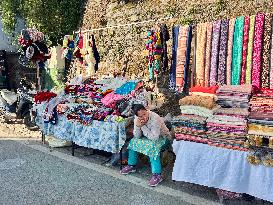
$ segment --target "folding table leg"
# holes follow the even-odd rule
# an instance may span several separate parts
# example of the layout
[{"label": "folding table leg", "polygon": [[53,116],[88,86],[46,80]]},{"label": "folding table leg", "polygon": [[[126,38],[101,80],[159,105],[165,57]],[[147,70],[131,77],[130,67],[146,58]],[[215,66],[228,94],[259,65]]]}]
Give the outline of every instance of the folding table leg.
[{"label": "folding table leg", "polygon": [[75,150],[75,144],[72,140],[72,156],[74,156]]},{"label": "folding table leg", "polygon": [[122,149],[121,147],[120,154],[120,169],[121,171],[123,167],[122,164]]}]

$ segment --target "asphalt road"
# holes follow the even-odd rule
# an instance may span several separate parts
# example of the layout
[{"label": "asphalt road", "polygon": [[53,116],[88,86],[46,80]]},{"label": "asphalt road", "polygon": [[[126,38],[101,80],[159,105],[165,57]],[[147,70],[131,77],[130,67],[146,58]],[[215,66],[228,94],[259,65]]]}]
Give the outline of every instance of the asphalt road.
[{"label": "asphalt road", "polygon": [[[120,176],[119,173],[111,173],[111,170],[99,170],[102,168],[92,164],[87,164],[90,162],[80,161],[76,158],[62,153],[52,152],[47,148],[35,143],[19,142],[7,140],[0,140],[0,205],[35,204],[35,205],[44,204],[87,204],[92,205],[98,204],[102,205],[106,204],[121,205],[169,205],[184,205],[191,204],[177,193],[172,195],[172,190],[168,190],[164,194],[164,187],[157,189],[150,188],[140,179],[131,178],[127,176]],[[117,172],[113,169],[112,172]]]}]

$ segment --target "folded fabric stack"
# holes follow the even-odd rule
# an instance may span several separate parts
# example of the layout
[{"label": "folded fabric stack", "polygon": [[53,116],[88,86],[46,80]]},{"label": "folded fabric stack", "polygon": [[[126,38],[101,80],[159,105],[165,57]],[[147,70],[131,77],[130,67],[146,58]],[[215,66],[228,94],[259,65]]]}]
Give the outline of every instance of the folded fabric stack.
[{"label": "folded fabric stack", "polygon": [[248,108],[249,104],[249,98],[251,94],[251,85],[242,85],[236,86],[226,85],[219,88],[217,92],[217,103],[222,107],[216,111],[213,116],[210,116],[207,120],[207,125],[208,133],[207,131],[208,139],[208,144],[212,146],[217,146],[231,149],[242,150],[246,150],[244,147],[244,143],[247,132],[247,118],[249,114]]},{"label": "folded fabric stack", "polygon": [[217,97],[217,104],[224,108],[232,108],[236,107],[241,108],[249,108],[249,100],[252,90],[252,85],[223,85],[225,86],[221,86],[216,93]]},{"label": "folded fabric stack", "polygon": [[214,113],[218,108],[215,102],[215,99],[212,92],[208,92],[206,93],[205,89],[201,88],[195,88],[191,91],[191,96],[188,96],[181,99],[179,103],[180,103],[181,115],[173,118],[172,123],[174,128],[175,134],[177,140],[185,140],[197,142],[202,143],[206,143],[208,142],[206,134],[206,119]]},{"label": "folded fabric stack", "polygon": [[[249,124],[248,137],[252,143],[251,142],[252,145],[260,147],[261,146],[265,146],[273,148],[273,143],[272,145],[273,139],[273,90],[261,89],[254,94],[250,101],[251,110],[249,118]],[[255,143],[252,142],[254,141]]]}]

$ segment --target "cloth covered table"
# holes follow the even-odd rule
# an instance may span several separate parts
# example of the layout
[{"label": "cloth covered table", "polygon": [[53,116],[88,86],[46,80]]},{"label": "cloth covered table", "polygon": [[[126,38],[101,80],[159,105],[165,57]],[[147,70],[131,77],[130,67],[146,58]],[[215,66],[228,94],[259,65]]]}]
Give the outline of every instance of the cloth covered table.
[{"label": "cloth covered table", "polygon": [[176,159],[173,170],[172,179],[176,181],[182,181],[222,189],[233,192],[249,194],[258,198],[273,202],[273,168],[263,166],[259,165],[255,166],[248,163],[247,158],[248,152],[234,150],[215,147],[204,144],[185,141],[178,141],[174,140],[173,145],[173,150],[176,155]]},{"label": "cloth covered table", "polygon": [[126,125],[126,121],[120,122],[111,122],[99,121],[95,120],[89,125],[84,125],[78,122],[69,120],[63,115],[59,115],[58,118],[57,124],[53,125],[49,123],[44,123],[41,115],[36,116],[36,123],[41,129],[45,135],[52,135],[57,138],[65,140],[72,141],[76,144],[84,147],[102,150],[108,152],[114,153],[118,153],[121,149],[125,142],[126,138],[126,131],[125,129]]}]

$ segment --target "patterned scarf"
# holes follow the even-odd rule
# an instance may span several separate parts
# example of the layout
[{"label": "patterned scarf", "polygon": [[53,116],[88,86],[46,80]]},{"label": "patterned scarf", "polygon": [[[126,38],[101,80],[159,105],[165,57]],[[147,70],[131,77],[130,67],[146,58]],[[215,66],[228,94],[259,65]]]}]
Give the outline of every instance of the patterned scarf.
[{"label": "patterned scarf", "polygon": [[231,83],[231,73],[232,59],[232,55],[233,41],[234,29],[235,21],[236,19],[234,18],[229,20],[229,26],[228,43],[227,60],[227,72],[226,76],[227,80],[227,84],[230,85]]},{"label": "patterned scarf", "polygon": [[265,14],[264,30],[263,43],[262,56],[262,60],[261,79],[261,83],[263,88],[269,88],[270,84],[269,74],[270,72],[270,46],[271,42],[272,26],[272,14],[267,13],[268,14]]},{"label": "patterned scarf", "polygon": [[226,60],[227,52],[228,34],[229,20],[222,20],[221,27],[220,45],[219,52],[219,57],[218,74],[218,82],[221,84],[226,84]]},{"label": "patterned scarf", "polygon": [[186,61],[184,69],[185,69],[184,76],[184,83],[183,92],[186,92],[186,88],[187,90],[190,86],[189,79],[189,73],[190,57],[191,52],[192,36],[192,25],[190,25],[188,31],[187,35],[186,52]]},{"label": "patterned scarf", "polygon": [[247,60],[245,76],[245,84],[251,84],[251,76],[252,68],[253,46],[254,35],[255,19],[255,15],[251,15],[253,16],[250,16],[249,34],[249,38],[247,50]]},{"label": "patterned scarf", "polygon": [[240,84],[245,84],[245,78],[246,68],[247,54],[248,40],[249,36],[249,32],[250,20],[249,16],[247,16],[245,17],[244,28],[243,45],[242,61],[241,76]]},{"label": "patterned scarf", "polygon": [[240,81],[241,70],[242,58],[242,53],[243,39],[244,21],[244,16],[241,16],[236,18],[235,26],[234,31],[233,47],[232,56],[232,69],[231,84],[234,85],[239,85]]},{"label": "patterned scarf", "polygon": [[204,67],[205,69],[205,58],[206,52],[205,54],[206,48],[206,24],[204,23],[202,23],[197,25],[197,40],[196,59],[196,81],[195,85],[204,86],[205,72]]},{"label": "patterned scarf", "polygon": [[212,23],[210,22],[206,24],[207,34],[206,48],[205,65],[205,85],[206,87],[209,86],[210,69],[211,61],[210,62],[211,58],[211,52],[212,36]]},{"label": "patterned scarf", "polygon": [[217,77],[218,58],[219,56],[219,46],[220,34],[221,24],[221,20],[220,20],[213,22],[213,30],[212,43],[211,60],[210,77],[210,86],[215,85],[216,85]]},{"label": "patterned scarf", "polygon": [[261,86],[261,73],[262,49],[262,45],[263,31],[265,15],[263,14],[259,14],[256,16],[255,27],[254,37],[253,56],[252,77],[252,84],[258,87],[259,89]]}]

